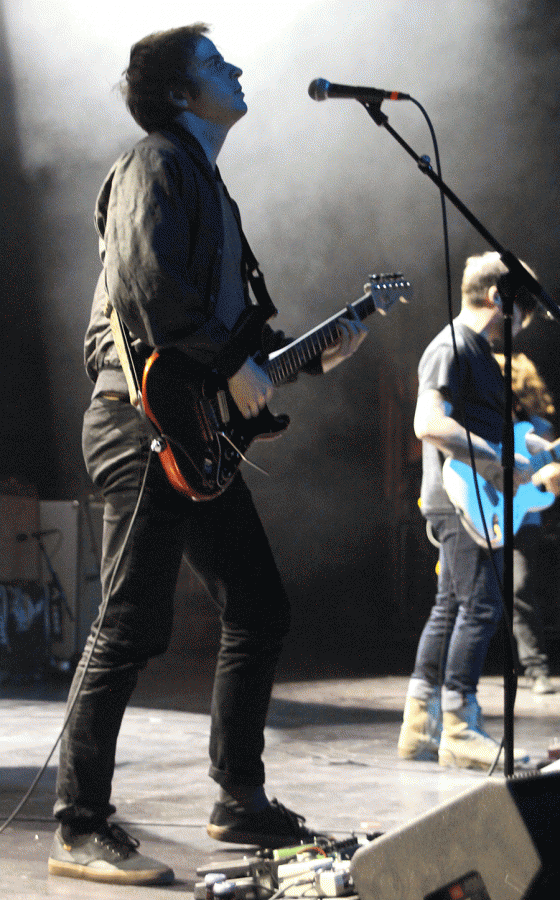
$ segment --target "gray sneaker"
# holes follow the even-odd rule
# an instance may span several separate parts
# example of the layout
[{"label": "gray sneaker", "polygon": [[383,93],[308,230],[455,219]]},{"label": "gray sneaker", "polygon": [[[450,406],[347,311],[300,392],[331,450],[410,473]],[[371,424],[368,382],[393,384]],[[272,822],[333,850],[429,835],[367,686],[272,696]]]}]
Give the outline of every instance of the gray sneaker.
[{"label": "gray sneaker", "polygon": [[173,882],[174,876],[172,869],[158,861],[142,855],[136,850],[140,843],[115,824],[107,823],[96,832],[74,836],[65,841],[62,832],[62,826],[57,829],[48,863],[49,874],[115,884],[131,884],[136,885],[169,884]]}]

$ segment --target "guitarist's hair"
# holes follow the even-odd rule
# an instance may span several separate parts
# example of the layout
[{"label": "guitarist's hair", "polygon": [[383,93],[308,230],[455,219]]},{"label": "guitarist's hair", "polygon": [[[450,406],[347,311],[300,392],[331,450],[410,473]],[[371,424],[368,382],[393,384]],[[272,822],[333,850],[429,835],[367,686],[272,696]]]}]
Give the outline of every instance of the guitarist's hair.
[{"label": "guitarist's hair", "polygon": [[[498,252],[489,251],[479,255],[473,255],[467,259],[464,270],[461,288],[462,304],[472,308],[479,308],[484,306],[488,290],[492,287],[497,285],[501,276],[506,274],[508,270],[502,261]],[[516,292],[515,301],[525,314],[535,308],[536,300],[526,289],[522,288]],[[536,278],[534,271],[525,263],[521,261],[524,266],[531,275]]]},{"label": "guitarist's hair", "polygon": [[149,34],[131,47],[129,64],[120,83],[120,89],[130,113],[138,124],[148,133],[166,127],[176,118],[180,111],[170,98],[170,91],[185,86],[194,97],[198,96],[199,90],[196,80],[188,77],[188,66],[193,57],[198,39],[210,30],[208,25],[199,22],[191,25]]},{"label": "guitarist's hair", "polygon": [[[515,412],[520,419],[530,418],[536,416],[549,420],[555,416],[555,408],[552,396],[549,392],[546,385],[533,362],[524,353],[513,353],[512,358],[512,387],[514,395]],[[504,375],[505,368],[505,358],[503,354],[495,353],[494,355]]]}]

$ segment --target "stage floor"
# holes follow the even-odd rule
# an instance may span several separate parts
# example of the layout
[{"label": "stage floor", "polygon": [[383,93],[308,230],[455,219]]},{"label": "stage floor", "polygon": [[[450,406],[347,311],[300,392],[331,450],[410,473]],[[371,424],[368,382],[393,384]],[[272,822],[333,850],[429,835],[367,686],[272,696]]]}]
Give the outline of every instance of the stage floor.
[{"label": "stage floor", "polygon": [[[0,837],[0,881],[3,897],[24,900],[48,897],[70,897],[74,900],[139,897],[154,900],[178,893],[191,897],[198,867],[215,860],[243,856],[242,849],[212,841],[204,830],[216,789],[207,776],[208,707],[212,671],[204,662],[163,690],[156,665],[144,675],[124,721],[119,744],[113,795],[119,821],[142,842],[143,851],[173,866],[177,881],[172,887],[117,887],[48,876],[46,862],[54,829],[51,811],[56,769],[56,753],[30,801]],[[280,682],[275,688],[266,736],[267,793],[304,815],[317,829],[345,837],[354,832],[389,831],[481,782],[485,773],[440,768],[436,763],[401,761],[395,753],[407,682],[406,677],[374,677]],[[3,687],[0,702],[0,814],[3,822],[22,797],[56,740],[62,721],[66,685],[37,685],[30,687]],[[541,697],[534,696],[521,678],[516,705],[515,745],[525,748],[536,762],[546,757],[549,745],[560,736],[560,693]],[[479,692],[488,732],[501,738],[503,695],[500,677],[484,677]],[[552,679],[559,692],[560,679]]]}]

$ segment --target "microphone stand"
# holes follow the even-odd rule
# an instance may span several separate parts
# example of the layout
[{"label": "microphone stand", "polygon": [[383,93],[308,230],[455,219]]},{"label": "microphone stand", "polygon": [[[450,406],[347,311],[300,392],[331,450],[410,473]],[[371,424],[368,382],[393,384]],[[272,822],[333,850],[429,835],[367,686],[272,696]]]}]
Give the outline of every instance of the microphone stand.
[{"label": "microphone stand", "polygon": [[58,638],[62,637],[62,620],[60,607],[63,607],[70,621],[74,621],[74,617],[69,605],[63,588],[59,578],[53,566],[49,555],[43,543],[40,535],[35,535],[41,554],[45,561],[50,575],[50,580],[48,584],[48,593],[49,613],[48,617],[49,629],[49,639],[52,636]]},{"label": "microphone stand", "polygon": [[503,591],[508,638],[505,642],[504,665],[504,777],[512,777],[514,768],[514,709],[517,681],[512,633],[513,609],[513,485],[514,453],[513,404],[511,375],[512,357],[512,325],[513,305],[516,291],[524,287],[537,298],[555,319],[560,322],[560,309],[537,281],[513,254],[502,246],[433,170],[428,156],[419,157],[406,141],[389,125],[388,118],[381,110],[381,102],[360,101],[375,123],[389,132],[397,142],[416,162],[421,172],[429,178],[498,254],[509,272],[499,280],[499,291],[502,299],[504,316],[505,396],[504,433],[502,449],[502,463],[504,470],[504,506]]}]

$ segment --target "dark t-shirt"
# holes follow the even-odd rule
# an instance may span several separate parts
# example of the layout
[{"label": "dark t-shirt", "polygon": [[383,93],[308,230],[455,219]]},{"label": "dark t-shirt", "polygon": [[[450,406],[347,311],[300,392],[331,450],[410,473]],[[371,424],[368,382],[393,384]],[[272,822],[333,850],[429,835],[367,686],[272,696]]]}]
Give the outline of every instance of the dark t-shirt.
[{"label": "dark t-shirt", "polygon": [[231,204],[226,196],[221,183],[218,180],[217,184],[222,210],[224,234],[220,288],[216,304],[215,315],[231,332],[247,304],[241,272],[242,268],[242,244],[239,229]]},{"label": "dark t-shirt", "polygon": [[[438,390],[451,405],[450,416],[475,434],[494,444],[500,443],[502,439],[504,411],[504,385],[501,372],[486,340],[463,323],[454,322],[458,356],[458,364],[455,358],[450,325],[446,326],[427,347],[419,363],[419,396],[426,390]],[[454,509],[448,498],[442,483],[441,471],[444,457],[433,444],[423,441],[423,469],[421,495],[422,511],[424,515],[435,515],[453,513]]]}]

